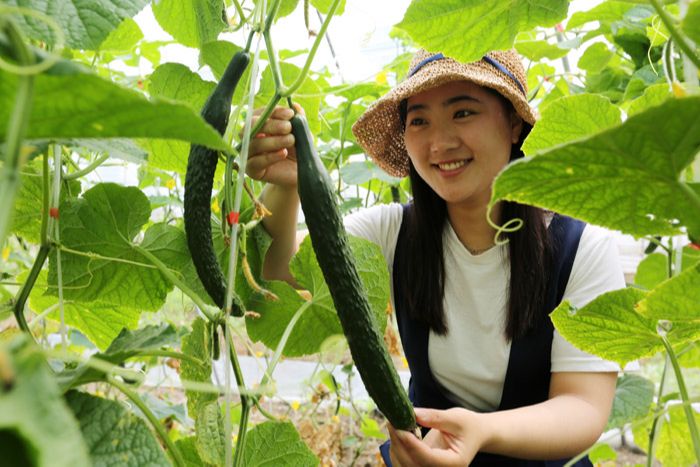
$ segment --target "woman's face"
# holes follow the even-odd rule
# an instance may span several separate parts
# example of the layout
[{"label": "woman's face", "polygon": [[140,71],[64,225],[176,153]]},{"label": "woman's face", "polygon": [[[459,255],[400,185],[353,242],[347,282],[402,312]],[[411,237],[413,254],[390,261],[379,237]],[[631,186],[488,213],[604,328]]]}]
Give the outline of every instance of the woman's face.
[{"label": "woman's face", "polygon": [[404,138],[409,157],[419,175],[447,203],[476,207],[487,204],[490,199],[492,182],[500,170],[509,162],[512,144],[518,141],[522,127],[522,120],[516,113],[505,109],[500,98],[484,88],[468,81],[453,81],[425,91],[408,98]]}]

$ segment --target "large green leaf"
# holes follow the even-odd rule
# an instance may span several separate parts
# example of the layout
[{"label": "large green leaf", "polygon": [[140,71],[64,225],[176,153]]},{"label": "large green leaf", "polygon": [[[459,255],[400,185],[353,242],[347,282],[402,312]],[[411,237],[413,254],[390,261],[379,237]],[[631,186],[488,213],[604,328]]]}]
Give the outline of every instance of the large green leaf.
[{"label": "large green leaf", "polygon": [[3,388],[0,392],[0,448],[3,465],[26,465],[68,467],[79,467],[91,465],[87,448],[80,432],[79,426],[63,399],[52,372],[40,350],[24,336],[18,336],[14,340],[0,344],[0,366],[1,372],[0,383]]},{"label": "large green leaf", "polygon": [[635,235],[666,234],[678,233],[678,228],[673,224],[677,218],[692,232],[700,232],[700,202],[689,186],[679,180],[680,174],[692,162],[700,147],[700,97],[671,100],[630,118],[621,125],[599,133],[589,138],[556,147],[535,157],[514,162],[495,180],[492,203],[502,199],[537,205],[593,223]]},{"label": "large green leaf", "polygon": [[517,33],[532,29],[537,26],[550,26],[567,17],[568,0],[546,0],[535,2],[527,0],[511,0],[507,1],[493,0],[413,0],[406,11],[404,18],[395,26],[407,32],[418,45],[432,52],[441,52],[460,61],[468,62],[480,59],[484,54],[493,50],[512,48]]},{"label": "large green leaf", "polygon": [[[686,35],[698,45],[700,42],[700,1],[694,0],[689,3],[687,12],[681,23],[681,27]],[[698,53],[696,49],[696,54]]]},{"label": "large green leaf", "polygon": [[577,64],[578,68],[591,72],[600,72],[611,60],[615,54],[603,43],[597,42],[590,45],[583,53],[579,59]]},{"label": "large green leaf", "polygon": [[[676,405],[669,408],[668,413],[660,416],[658,420],[660,426],[658,436],[657,434],[656,457],[664,466],[694,466],[697,460],[694,454],[692,438],[682,405]],[[648,451],[649,434],[651,427],[651,420],[647,424],[639,425],[633,425],[633,432],[635,444]],[[696,415],[696,423],[700,423],[700,416]]]},{"label": "large green leaf", "polygon": [[651,291],[647,297],[638,304],[638,311],[649,318],[659,320],[669,320],[675,323],[684,321],[695,324],[700,332],[700,262],[694,266],[682,272],[678,275],[664,282]]},{"label": "large green leaf", "polygon": [[667,256],[662,253],[653,253],[644,258],[639,264],[636,271],[634,281],[635,284],[648,290],[654,289],[654,287],[668,278]]},{"label": "large green leaf", "polygon": [[115,29],[113,30],[99,47],[100,51],[121,52],[126,52],[131,51],[144,36],[138,24],[132,18],[127,18]]},{"label": "large green leaf", "polygon": [[621,120],[621,114],[619,108],[610,103],[608,99],[600,95],[588,94],[579,94],[574,96],[563,97],[551,103],[542,112],[541,118],[537,123],[523,145],[523,151],[529,155],[561,144],[580,139],[619,124]]},{"label": "large green leaf", "polygon": [[185,467],[201,467],[207,465],[202,460],[197,451],[196,446],[196,436],[190,436],[190,437],[178,439],[175,443],[183,458],[185,463]]},{"label": "large green leaf", "polygon": [[[48,71],[37,76],[34,81],[34,96],[26,139],[59,138],[153,138],[174,139],[191,142],[226,151],[228,146],[215,129],[208,125],[196,112],[186,105],[161,98],[148,99],[141,93],[118,85],[70,62],[62,61]],[[18,77],[0,69],[0,139],[4,141],[17,87]]]},{"label": "large green leaf", "polygon": [[609,23],[622,19],[625,13],[635,6],[629,2],[619,1],[605,1],[587,11],[577,12],[570,17],[567,23],[567,29],[572,29],[577,28],[589,22],[594,21]]},{"label": "large green leaf", "polygon": [[[43,182],[41,164],[40,160],[25,165],[22,169],[22,183],[15,199],[12,228],[12,232],[22,237],[29,242],[40,243],[43,196]],[[62,202],[69,193],[76,197],[80,191],[80,181],[67,181],[67,187],[61,191],[60,198]]]},{"label": "large green leaf", "polygon": [[[211,363],[212,359],[212,337],[208,326],[202,318],[196,318],[192,325],[192,332],[182,339],[182,352],[193,357],[197,358],[203,362],[201,365],[187,360],[181,361],[181,370],[180,375],[183,380],[199,382],[210,384],[211,380],[212,367]],[[199,412],[200,407],[209,402],[217,400],[217,395],[212,393],[195,391],[196,390],[186,390],[188,414],[194,419]]]},{"label": "large green leaf", "polygon": [[[53,19],[66,36],[66,44],[71,48],[96,50],[109,34],[119,26],[125,18],[130,18],[140,11],[148,2],[147,0],[6,0],[6,4],[13,6],[22,6],[41,12]],[[23,28],[31,38],[46,42],[50,45],[55,45],[54,31],[44,23],[30,17],[23,18],[16,16]]]},{"label": "large green leaf", "polygon": [[[184,65],[175,63],[167,63],[158,67],[149,78],[148,92],[153,96],[172,99],[186,104],[199,113],[207,98],[214,88],[216,83],[204,80]],[[146,146],[149,151],[149,165],[166,170],[176,171],[182,174],[186,172],[190,144],[182,141],[158,139],[146,141]]]},{"label": "large green leaf", "polygon": [[561,47],[556,44],[552,44],[544,40],[539,40],[532,38],[534,39],[519,40],[514,44],[518,52],[523,56],[533,61],[539,61],[545,58],[552,60],[564,57],[568,54],[569,50],[565,48]]},{"label": "large green leaf", "polygon": [[654,396],[655,387],[653,382],[643,377],[632,374],[625,374],[618,379],[613,406],[608,422],[607,429],[620,428],[626,424],[642,418],[648,415]]},{"label": "large green leaf", "polygon": [[656,331],[656,321],[649,319],[634,311],[634,307],[646,294],[638,289],[629,288],[610,292],[599,296],[581,309],[576,309],[567,300],[559,305],[550,316],[556,328],[565,339],[582,350],[619,363],[622,366],[629,362],[642,357],[653,355],[662,349],[663,345]]},{"label": "large green leaf", "polygon": [[293,424],[286,422],[275,422],[269,421],[258,425],[249,432],[246,437],[242,464],[247,467],[276,466],[283,467],[318,466],[319,460],[303,441]]},{"label": "large green leaf", "polygon": [[205,43],[216,39],[219,34],[226,26],[222,16],[225,6],[223,0],[155,0],[152,4],[153,13],[161,27],[180,43],[190,47],[198,47]]},{"label": "large green leaf", "polygon": [[[136,250],[132,242],[150,216],[150,205],[145,195],[135,187],[125,187],[111,183],[103,183],[94,186],[83,194],[82,198],[68,200],[61,206],[60,239],[63,246],[82,253],[78,254],[62,250],[61,259],[64,298],[71,300],[106,303],[138,309],[155,311],[161,307],[172,284]],[[55,295],[57,284],[56,253],[50,255],[49,282],[49,292]],[[90,254],[101,255],[98,259]]]},{"label": "large green leaf", "polygon": [[[299,284],[311,293],[311,302],[297,323],[290,336],[284,351],[285,356],[295,356],[316,353],[325,339],[336,334],[342,334],[342,330],[333,302],[312,248],[310,237],[306,237],[290,264],[292,273]],[[254,311],[260,313],[260,318],[247,318],[246,322],[249,335],[252,339],[264,342],[267,347],[275,349],[285,329],[296,312],[305,301],[290,285],[280,282],[271,282],[268,287],[281,299],[277,302],[270,302],[259,296],[254,297],[249,306]],[[360,277],[367,291],[370,304],[382,331],[386,325],[386,310],[389,294],[388,286],[389,280],[384,258],[378,246],[360,238],[350,237],[351,246]]]},{"label": "large green leaf", "polygon": [[81,429],[89,450],[93,466],[107,466],[116,465],[137,467],[145,465],[154,466],[167,466],[171,465],[156,439],[143,420],[127,410],[123,403],[94,396],[76,391],[71,391],[66,394],[66,400],[73,411],[80,424]]},{"label": "large green leaf", "polygon": [[129,358],[145,351],[152,350],[158,350],[165,346],[171,346],[180,342],[176,330],[172,325],[163,323],[159,325],[149,325],[134,331],[123,329],[117,337],[104,352],[103,356],[111,361],[120,363]]},{"label": "large green leaf", "polygon": [[[321,14],[327,14],[330,10],[331,5],[332,7],[333,0],[311,0],[311,5],[318,10]],[[343,15],[346,3],[346,0],[341,0],[336,10],[335,15]]]}]

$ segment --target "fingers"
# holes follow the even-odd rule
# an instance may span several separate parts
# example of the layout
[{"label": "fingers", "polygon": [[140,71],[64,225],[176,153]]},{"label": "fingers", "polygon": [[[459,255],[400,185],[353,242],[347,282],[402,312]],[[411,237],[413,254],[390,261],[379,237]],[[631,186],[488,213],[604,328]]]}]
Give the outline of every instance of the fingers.
[{"label": "fingers", "polygon": [[442,432],[454,434],[460,433],[465,428],[462,419],[464,415],[460,409],[439,410],[420,408],[416,408],[415,413],[417,422],[424,427],[434,428]]},{"label": "fingers", "polygon": [[294,136],[290,133],[282,136],[267,136],[251,140],[251,145],[250,154],[255,154],[276,153],[290,148],[294,146],[295,140]]},{"label": "fingers", "polygon": [[470,458],[462,458],[459,453],[453,449],[430,446],[417,438],[410,432],[399,430],[395,430],[390,427],[389,429],[391,440],[391,449],[392,459],[395,458],[402,467],[415,466],[458,466],[468,465]]},{"label": "fingers", "polygon": [[280,151],[261,154],[257,154],[249,159],[246,168],[247,174],[253,179],[266,181],[265,179],[265,175],[269,167],[278,162],[285,159],[287,155],[286,150],[282,150]]}]

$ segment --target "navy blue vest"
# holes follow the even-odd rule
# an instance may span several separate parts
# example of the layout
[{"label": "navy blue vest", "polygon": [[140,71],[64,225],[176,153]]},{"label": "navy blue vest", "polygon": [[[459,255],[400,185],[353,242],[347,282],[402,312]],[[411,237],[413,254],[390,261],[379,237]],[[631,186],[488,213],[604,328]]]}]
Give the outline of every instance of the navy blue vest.
[{"label": "navy blue vest", "polygon": [[[550,223],[549,232],[553,247],[553,261],[550,271],[550,285],[539,324],[528,334],[512,341],[503,392],[499,410],[505,410],[534,404],[547,400],[551,373],[551,347],[553,335],[553,326],[548,315],[561,301],[567,284],[584,226],[583,222],[562,215],[555,215]],[[406,312],[402,303],[404,285],[398,280],[399,272],[405,267],[407,218],[410,214],[409,205],[404,205],[403,218],[396,246],[393,268],[393,283],[397,321],[404,351],[410,370],[409,396],[414,406],[441,409],[447,409],[457,406],[445,394],[445,390],[434,378],[429,366],[428,355],[428,344],[429,328],[425,323],[412,319]],[[525,460],[484,453],[479,453],[470,465],[496,467],[549,467],[562,466],[569,460],[553,461],[539,461]],[[388,441],[380,449],[386,465],[391,466],[388,453],[389,447]],[[592,466],[587,457],[575,464],[576,467]]]}]

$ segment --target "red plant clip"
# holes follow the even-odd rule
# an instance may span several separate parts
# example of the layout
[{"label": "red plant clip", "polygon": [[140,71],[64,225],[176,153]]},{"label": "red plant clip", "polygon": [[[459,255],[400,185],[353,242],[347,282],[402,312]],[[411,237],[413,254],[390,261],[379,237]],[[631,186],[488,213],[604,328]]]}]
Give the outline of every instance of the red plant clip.
[{"label": "red plant clip", "polygon": [[56,207],[51,207],[49,210],[49,216],[53,218],[58,220],[59,218],[59,209]]},{"label": "red plant clip", "polygon": [[231,226],[235,224],[238,224],[240,215],[239,212],[230,212],[227,219],[229,226]]},{"label": "red plant clip", "polygon": [[700,251],[700,245],[696,243],[691,242],[689,245],[689,247],[695,250]]}]

